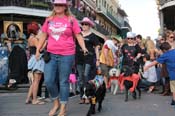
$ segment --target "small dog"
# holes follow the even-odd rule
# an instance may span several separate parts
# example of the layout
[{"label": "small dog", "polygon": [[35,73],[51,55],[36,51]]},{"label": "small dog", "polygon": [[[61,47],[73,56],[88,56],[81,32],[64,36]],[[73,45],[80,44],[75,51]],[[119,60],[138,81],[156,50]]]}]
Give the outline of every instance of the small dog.
[{"label": "small dog", "polygon": [[103,77],[102,75],[96,75],[95,79],[91,80],[88,82],[86,84],[84,88],[83,98],[88,98],[90,101],[90,107],[88,111],[87,116],[92,116],[90,115],[95,114],[95,108],[97,101],[98,103],[98,111],[100,112],[102,108],[102,103],[104,99],[106,91],[106,88]]},{"label": "small dog", "polygon": [[[138,91],[139,95],[139,100],[141,97],[141,92],[139,84],[140,86],[140,77],[139,75],[134,73],[134,72],[130,67],[126,66],[124,66],[122,70],[122,75],[120,76],[122,76],[120,88],[123,89],[124,89],[125,86],[125,100],[127,103],[128,99],[128,93],[129,93],[128,91],[132,92],[132,97],[135,99],[137,99],[137,95],[136,90]],[[124,84],[124,88],[123,86]]]},{"label": "small dog", "polygon": [[77,81],[76,74],[71,73],[69,77],[70,89],[70,93],[74,94],[75,96],[76,94],[76,87]]},{"label": "small dog", "polygon": [[116,94],[120,84],[119,78],[120,74],[120,70],[115,68],[111,68],[113,69],[110,69],[109,74],[110,78],[109,76],[108,87],[109,88],[111,88],[111,92],[114,96]]}]

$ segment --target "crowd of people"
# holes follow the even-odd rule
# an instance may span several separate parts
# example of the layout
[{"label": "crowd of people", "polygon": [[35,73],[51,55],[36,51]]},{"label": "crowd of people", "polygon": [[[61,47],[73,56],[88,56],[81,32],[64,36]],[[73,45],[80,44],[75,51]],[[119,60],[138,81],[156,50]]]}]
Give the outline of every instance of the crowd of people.
[{"label": "crowd of people", "polygon": [[[45,19],[45,21],[41,27],[37,22],[32,22],[27,25],[28,39],[28,48],[29,52],[28,67],[28,77],[30,82],[30,86],[25,103],[28,104],[30,103],[34,105],[38,104],[42,105],[46,102],[37,98],[39,92],[41,97],[41,82],[43,78],[46,86],[46,91],[48,91],[47,98],[50,97],[53,101],[53,105],[48,115],[53,116],[60,110],[58,116],[65,116],[67,111],[66,110],[69,94],[70,87],[69,84],[69,78],[71,73],[75,73],[77,78],[75,90],[76,91],[80,92],[80,104],[89,104],[89,98],[84,99],[83,97],[84,85],[95,77],[97,69],[100,69],[107,89],[110,90],[108,84],[109,78],[109,70],[112,68],[116,68],[122,70],[122,67],[129,66],[133,71],[133,72],[140,75],[143,89],[150,93],[154,91],[157,85],[162,85],[162,95],[173,95],[171,105],[175,105],[175,67],[174,60],[175,50],[174,52],[175,44],[175,34],[171,31],[166,31],[164,36],[159,36],[155,43],[149,36],[145,39],[139,34],[137,35],[132,32],[128,32],[125,39],[120,37],[121,36],[113,35],[105,38],[105,42],[101,43],[98,36],[94,34],[90,29],[94,27],[94,23],[89,18],[85,17],[80,21],[81,29],[78,22],[78,21],[70,12],[66,0],[53,0],[53,10],[51,15]],[[14,85],[8,81],[8,86]],[[11,75],[10,78],[15,75]]]}]

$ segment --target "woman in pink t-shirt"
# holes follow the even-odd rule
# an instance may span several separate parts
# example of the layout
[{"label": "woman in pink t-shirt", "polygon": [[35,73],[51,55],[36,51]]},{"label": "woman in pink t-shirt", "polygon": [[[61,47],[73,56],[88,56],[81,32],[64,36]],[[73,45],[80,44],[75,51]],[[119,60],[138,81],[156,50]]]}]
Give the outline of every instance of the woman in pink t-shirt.
[{"label": "woman in pink t-shirt", "polygon": [[68,9],[67,1],[65,0],[54,0],[53,3],[53,11],[50,17],[46,18],[46,19],[42,27],[42,32],[39,36],[38,34],[39,40],[39,45],[37,46],[36,57],[37,58],[39,57],[42,46],[46,40],[47,38],[48,42],[47,47],[47,52],[49,52],[51,58],[49,62],[45,64],[44,76],[45,78],[45,83],[47,87],[52,99],[54,100],[52,109],[51,110],[50,109],[49,116],[54,116],[57,111],[60,107],[60,111],[58,116],[65,116],[66,112],[66,105],[68,100],[69,94],[69,77],[74,60],[75,56],[75,44],[73,36],[74,34],[81,47],[85,54],[87,50],[84,43],[84,40],[80,33],[81,31],[80,26],[79,28],[78,22],[70,13]]}]

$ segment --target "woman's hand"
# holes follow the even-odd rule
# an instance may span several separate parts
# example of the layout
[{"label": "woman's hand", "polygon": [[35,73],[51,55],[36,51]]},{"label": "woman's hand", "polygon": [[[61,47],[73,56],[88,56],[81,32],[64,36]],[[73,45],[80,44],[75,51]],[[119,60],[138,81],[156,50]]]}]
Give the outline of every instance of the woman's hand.
[{"label": "woman's hand", "polygon": [[97,67],[100,66],[100,60],[98,59],[96,59],[96,65]]},{"label": "woman's hand", "polygon": [[85,56],[86,54],[87,56],[88,52],[87,48],[83,48],[84,49],[82,49]]},{"label": "woman's hand", "polygon": [[39,60],[40,56],[40,53],[37,49],[35,56],[36,60]]}]

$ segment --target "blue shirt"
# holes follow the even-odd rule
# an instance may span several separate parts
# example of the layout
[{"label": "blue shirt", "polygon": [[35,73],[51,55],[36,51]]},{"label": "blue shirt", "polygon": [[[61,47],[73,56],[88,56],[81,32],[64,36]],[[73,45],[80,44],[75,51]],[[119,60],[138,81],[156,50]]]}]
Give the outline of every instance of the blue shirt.
[{"label": "blue shirt", "polygon": [[157,60],[157,62],[161,63],[161,64],[165,63],[167,68],[168,73],[170,78],[170,80],[175,80],[175,49],[171,50],[170,50],[161,55]]}]

